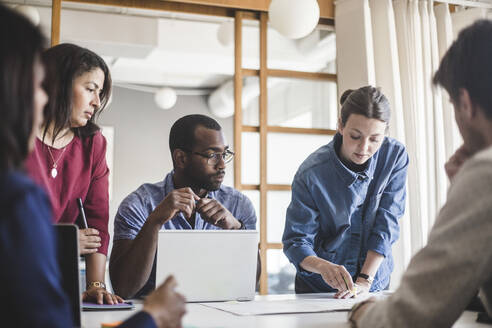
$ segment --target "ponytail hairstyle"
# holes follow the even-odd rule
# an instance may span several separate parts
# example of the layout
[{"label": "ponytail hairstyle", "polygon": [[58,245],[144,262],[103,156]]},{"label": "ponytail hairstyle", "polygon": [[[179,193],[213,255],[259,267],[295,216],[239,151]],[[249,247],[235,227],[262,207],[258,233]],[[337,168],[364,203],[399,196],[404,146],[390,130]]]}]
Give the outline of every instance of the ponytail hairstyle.
[{"label": "ponytail hairstyle", "polygon": [[388,128],[390,117],[390,105],[388,100],[384,94],[379,89],[372,86],[365,86],[355,90],[347,89],[342,95],[340,99],[341,108],[340,123],[343,128],[345,126],[351,114],[357,114],[362,115],[370,119],[376,119],[386,123]]}]

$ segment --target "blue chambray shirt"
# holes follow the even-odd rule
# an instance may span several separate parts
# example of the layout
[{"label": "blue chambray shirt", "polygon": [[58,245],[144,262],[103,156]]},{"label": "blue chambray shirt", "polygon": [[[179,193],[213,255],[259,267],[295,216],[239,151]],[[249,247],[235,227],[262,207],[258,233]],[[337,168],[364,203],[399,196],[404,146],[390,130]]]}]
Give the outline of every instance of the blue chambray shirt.
[{"label": "blue chambray shirt", "polygon": [[[139,232],[150,214],[168,194],[175,189],[173,181],[174,170],[167,174],[163,181],[154,184],[148,183],[141,185],[138,189],[127,196],[122,202],[119,207],[115,217],[114,228],[114,240],[129,239],[133,240]],[[208,193],[209,198],[215,199],[231,212],[233,216],[244,224],[244,228],[250,230],[255,230],[257,220],[254,208],[250,200],[244,195],[232,187],[221,185],[220,189]],[[171,230],[194,229],[180,212],[174,217],[165,223],[160,230]],[[155,273],[156,267],[154,262],[151,274],[147,282],[144,286],[134,297],[140,297],[147,294],[155,288]],[[209,223],[202,219],[199,213],[196,213],[195,222],[195,230],[220,230],[221,228]]]},{"label": "blue chambray shirt", "polygon": [[357,173],[352,171],[341,162],[337,153],[342,141],[342,135],[336,134],[333,140],[310,155],[299,167],[292,184],[292,199],[287,211],[285,228],[283,236],[284,253],[297,269],[297,277],[315,292],[334,292],[319,275],[302,269],[299,264],[308,256],[313,255],[345,267],[353,278],[363,266],[367,252],[371,250],[383,255],[384,259],[375,275],[371,291],[382,290],[388,286],[393,266],[391,246],[399,237],[398,219],[404,214],[406,195],[406,179],[409,160],[404,146],[393,138],[386,137],[378,151],[369,159],[365,170]]}]

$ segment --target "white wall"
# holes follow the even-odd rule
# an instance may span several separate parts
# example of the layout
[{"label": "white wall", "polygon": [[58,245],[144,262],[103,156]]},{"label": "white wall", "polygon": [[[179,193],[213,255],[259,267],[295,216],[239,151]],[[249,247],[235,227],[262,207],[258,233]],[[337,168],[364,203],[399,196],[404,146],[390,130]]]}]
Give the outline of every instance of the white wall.
[{"label": "white wall", "polygon": [[[127,195],[146,182],[157,182],[162,180],[168,172],[172,170],[172,163],[168,144],[170,128],[175,121],[181,117],[190,114],[202,114],[211,116],[206,104],[206,96],[179,96],[175,107],[166,111],[160,109],[155,105],[152,94],[115,87],[113,91],[113,98],[112,102],[101,115],[98,122],[102,125],[114,127],[114,151],[112,175],[113,184],[112,197],[110,204],[110,234],[113,235],[113,226],[114,216],[120,203]],[[216,119],[222,127],[229,145],[233,148],[233,119]],[[226,185],[233,186],[233,166],[229,163],[225,180]]]}]

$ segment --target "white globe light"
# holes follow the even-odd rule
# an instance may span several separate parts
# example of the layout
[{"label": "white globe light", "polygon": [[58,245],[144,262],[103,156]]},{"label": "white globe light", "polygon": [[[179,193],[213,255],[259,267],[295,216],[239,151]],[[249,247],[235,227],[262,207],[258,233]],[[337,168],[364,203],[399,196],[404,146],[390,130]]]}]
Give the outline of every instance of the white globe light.
[{"label": "white globe light", "polygon": [[27,18],[34,24],[32,25],[38,26],[40,22],[40,17],[39,13],[37,9],[31,6],[25,5],[20,5],[15,7],[15,10],[26,17]]},{"label": "white globe light", "polygon": [[317,0],[272,0],[269,7],[269,19],[273,27],[281,34],[286,37],[293,39],[301,38],[306,36],[314,30],[318,23],[320,15],[320,10]]},{"label": "white globe light", "polygon": [[177,100],[177,95],[174,89],[167,87],[166,87],[159,89],[155,94],[154,99],[156,103],[161,109],[165,109],[166,110],[172,108],[175,104]]},{"label": "white globe light", "polygon": [[234,40],[234,23],[229,21],[227,21],[221,23],[217,31],[217,37],[220,43],[224,46],[228,46],[232,44]]}]

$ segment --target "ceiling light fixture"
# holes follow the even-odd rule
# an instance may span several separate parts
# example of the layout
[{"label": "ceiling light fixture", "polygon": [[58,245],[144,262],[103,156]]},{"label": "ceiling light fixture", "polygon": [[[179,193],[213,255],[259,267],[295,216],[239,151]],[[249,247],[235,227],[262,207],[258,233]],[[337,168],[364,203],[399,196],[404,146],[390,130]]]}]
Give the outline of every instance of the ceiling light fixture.
[{"label": "ceiling light fixture", "polygon": [[154,98],[155,101],[158,106],[162,109],[166,110],[170,109],[175,105],[177,100],[177,96],[176,91],[172,88],[169,87],[165,87],[160,89],[155,93]]},{"label": "ceiling light fixture", "polygon": [[271,24],[279,33],[288,38],[295,39],[304,37],[311,33],[317,25],[320,17],[320,10],[317,0],[272,0],[269,7],[269,19]]},{"label": "ceiling light fixture", "polygon": [[220,43],[224,46],[228,46],[232,44],[234,40],[234,22],[228,21],[223,21],[219,26],[217,32],[217,37]]}]

